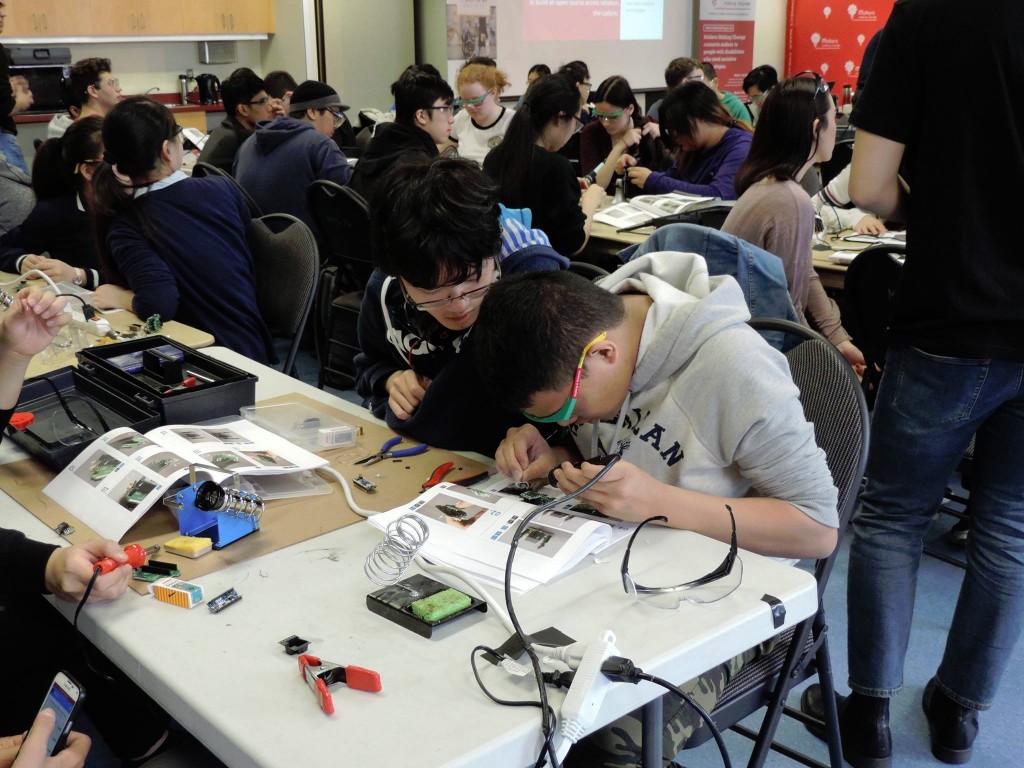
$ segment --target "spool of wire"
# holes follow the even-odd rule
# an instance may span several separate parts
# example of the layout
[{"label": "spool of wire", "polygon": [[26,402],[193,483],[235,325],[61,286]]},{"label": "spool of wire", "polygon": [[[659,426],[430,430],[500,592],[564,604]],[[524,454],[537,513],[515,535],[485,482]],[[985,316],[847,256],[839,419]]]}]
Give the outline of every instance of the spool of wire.
[{"label": "spool of wire", "polygon": [[394,585],[401,579],[419,550],[429,537],[429,530],[424,520],[415,514],[407,514],[398,518],[388,525],[384,540],[365,558],[364,571],[368,578],[376,584],[383,587]]}]

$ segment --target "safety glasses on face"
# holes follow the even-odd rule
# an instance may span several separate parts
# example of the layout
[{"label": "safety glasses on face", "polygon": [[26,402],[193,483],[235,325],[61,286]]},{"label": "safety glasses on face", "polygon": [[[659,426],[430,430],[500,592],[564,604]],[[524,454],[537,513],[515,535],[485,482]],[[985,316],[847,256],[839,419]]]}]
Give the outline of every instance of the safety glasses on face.
[{"label": "safety glasses on face", "polygon": [[793,75],[793,79],[804,79],[813,80],[815,84],[815,98],[819,95],[825,95],[829,93],[829,86],[824,80],[822,75],[817,72],[808,70],[797,73]]},{"label": "safety glasses on face", "polygon": [[414,308],[421,311],[427,311],[445,308],[457,301],[462,300],[469,302],[477,302],[483,299],[486,293],[501,277],[500,263],[495,259],[493,276],[490,282],[486,285],[452,296],[418,303],[413,301],[403,282],[399,281],[407,303]]},{"label": "safety glasses on face", "polygon": [[270,101],[270,97],[266,95],[260,98],[252,100],[246,103],[249,105],[262,107],[266,105]]},{"label": "safety glasses on face", "polygon": [[[675,609],[684,601],[696,604],[704,604],[723,599],[737,589],[742,580],[742,563],[737,553],[736,523],[731,507],[726,505],[732,528],[729,552],[719,566],[706,575],[674,586],[662,587],[651,587],[640,584],[629,571],[631,552],[638,535],[648,524],[656,521],[667,522],[666,516],[657,516],[646,519],[635,529],[627,545],[620,570],[625,591],[639,601],[660,608]],[[647,567],[643,560],[649,560],[652,570],[664,562],[664,557],[652,551],[650,559],[640,555],[634,558],[634,573],[643,574]]]},{"label": "safety glasses on face", "polygon": [[453,107],[450,105],[439,105],[437,106],[421,107],[425,111],[432,112],[436,111],[441,113],[443,115],[446,113],[450,113]]},{"label": "safety glasses on face", "polygon": [[691,74],[683,78],[683,82],[705,82],[705,77],[702,71],[697,73]]},{"label": "safety glasses on face", "polygon": [[602,332],[584,347],[574,374],[569,396],[563,405],[551,415],[542,417],[529,414],[523,411],[524,415],[532,421],[539,423],[549,423],[565,421],[570,419],[575,408],[581,383],[585,360],[588,353],[593,346],[606,338],[607,332]]},{"label": "safety glasses on face", "polygon": [[584,124],[582,120],[575,114],[572,116],[575,124],[574,123],[574,128],[573,133],[576,134],[580,133],[584,129]]},{"label": "safety glasses on face", "polygon": [[480,106],[490,94],[489,90],[482,95],[474,98],[455,98],[455,106],[466,107],[468,106],[473,107]]},{"label": "safety glasses on face", "polygon": [[607,122],[620,117],[625,113],[625,109],[621,109],[613,112],[604,112],[600,111],[595,107],[591,107],[592,116],[603,122]]},{"label": "safety glasses on face", "polygon": [[328,112],[333,116],[335,125],[336,128],[341,126],[345,121],[347,119],[345,114],[339,109],[335,109],[327,106],[326,111]]}]

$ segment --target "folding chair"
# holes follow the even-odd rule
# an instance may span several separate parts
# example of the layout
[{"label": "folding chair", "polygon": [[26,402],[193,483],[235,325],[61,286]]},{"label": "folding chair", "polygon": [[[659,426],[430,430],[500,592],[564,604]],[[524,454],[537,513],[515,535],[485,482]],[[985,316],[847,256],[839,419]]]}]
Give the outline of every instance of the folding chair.
[{"label": "folding chair", "polygon": [[288,351],[281,370],[288,375],[294,375],[294,362],[313,301],[319,266],[319,255],[315,238],[306,224],[289,214],[268,214],[252,220],[247,237],[255,264],[257,307],[275,338],[283,337],[288,342]]},{"label": "folding chair", "polygon": [[[729,728],[756,741],[748,766],[763,766],[770,748],[809,766],[824,768],[822,764],[773,741],[781,717],[784,713],[806,722],[808,717],[784,705],[791,689],[816,674],[826,697],[827,735],[832,768],[843,766],[829,650],[823,595],[839,549],[838,545],[831,555],[816,562],[814,571],[818,587],[818,612],[779,637],[772,652],[750,663],[729,683],[712,715],[718,729]],[[761,333],[784,334],[784,348],[807,420],[813,425],[817,444],[822,448],[838,492],[839,533],[841,537],[857,501],[866,463],[869,438],[869,418],[864,396],[853,370],[834,346],[818,333],[791,321],[771,318],[752,319],[749,324]],[[760,730],[756,733],[738,723],[763,707],[767,707]],[[687,743],[687,748],[695,747],[711,736],[710,729],[700,728]]]}]

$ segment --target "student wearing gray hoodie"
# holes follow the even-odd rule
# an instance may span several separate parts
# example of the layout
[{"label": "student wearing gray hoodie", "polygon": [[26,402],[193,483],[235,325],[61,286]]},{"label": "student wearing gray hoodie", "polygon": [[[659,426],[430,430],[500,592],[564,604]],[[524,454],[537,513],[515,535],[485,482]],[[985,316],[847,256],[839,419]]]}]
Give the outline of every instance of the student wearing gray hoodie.
[{"label": "student wearing gray hoodie", "polygon": [[[688,529],[728,543],[733,531],[726,505],[732,507],[739,546],[763,555],[815,559],[829,554],[837,543],[837,493],[824,457],[806,420],[785,359],[745,323],[750,318],[739,284],[730,276],[709,277],[705,261],[695,254],[662,252],[643,255],[595,284],[571,273],[533,273],[502,280],[487,293],[475,328],[478,364],[486,389],[504,406],[523,410],[530,419],[567,425],[571,440],[567,445],[550,446],[533,424],[511,430],[496,452],[497,469],[516,480],[540,479],[553,469],[562,491],[575,491],[602,468],[589,464],[577,469],[563,462],[620,451],[623,457],[582,499],[612,517],[638,522],[653,515],[665,515],[669,526]],[[640,761],[639,719],[631,716],[594,735],[588,744],[603,754],[593,764],[629,765]],[[683,687],[712,694],[711,708],[729,678],[758,653],[755,648]],[[688,717],[689,707],[666,706],[665,755],[670,760],[694,728],[678,720]],[[582,379],[573,384],[582,351]]]}]

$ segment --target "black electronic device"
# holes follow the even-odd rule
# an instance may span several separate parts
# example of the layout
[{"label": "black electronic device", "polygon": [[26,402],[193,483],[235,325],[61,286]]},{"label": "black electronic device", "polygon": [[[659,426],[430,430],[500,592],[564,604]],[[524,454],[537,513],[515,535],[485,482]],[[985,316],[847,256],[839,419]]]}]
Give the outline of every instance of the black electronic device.
[{"label": "black electronic device", "polygon": [[55,724],[47,742],[47,754],[52,756],[63,750],[75,719],[85,699],[85,689],[69,673],[61,671],[56,674],[39,710],[49,708],[55,713],[56,719]]}]

